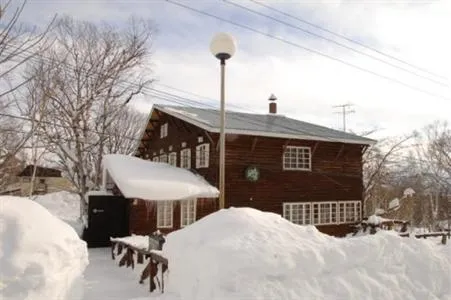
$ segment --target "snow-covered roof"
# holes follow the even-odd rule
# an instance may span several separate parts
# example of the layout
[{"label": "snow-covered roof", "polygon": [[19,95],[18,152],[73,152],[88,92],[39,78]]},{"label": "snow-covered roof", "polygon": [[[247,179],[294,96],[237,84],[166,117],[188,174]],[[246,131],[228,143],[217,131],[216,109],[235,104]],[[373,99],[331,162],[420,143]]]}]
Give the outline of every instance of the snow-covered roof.
[{"label": "snow-covered roof", "polygon": [[[377,141],[345,132],[286,117],[279,114],[257,114],[228,111],[226,113],[226,133],[269,137],[323,141],[347,143],[368,145],[372,145]],[[156,109],[192,124],[210,132],[220,132],[220,111],[215,109],[209,109],[193,107],[161,105],[154,105],[152,111]]]},{"label": "snow-covered roof", "polygon": [[153,201],[163,201],[182,200],[194,198],[214,198],[218,197],[219,193],[218,189],[210,184],[202,177],[188,170],[172,166],[166,163],[148,161],[130,156],[116,154],[104,155],[102,163],[111,178],[126,198],[134,198]]},{"label": "snow-covered roof", "polygon": [[389,210],[396,209],[400,206],[400,202],[398,198],[396,198],[394,199],[389,202]]}]

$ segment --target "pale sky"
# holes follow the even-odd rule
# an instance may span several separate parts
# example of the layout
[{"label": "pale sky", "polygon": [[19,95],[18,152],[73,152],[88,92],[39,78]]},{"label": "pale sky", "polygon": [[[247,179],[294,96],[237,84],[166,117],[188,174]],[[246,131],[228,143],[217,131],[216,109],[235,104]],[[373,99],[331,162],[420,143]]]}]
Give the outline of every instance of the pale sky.
[{"label": "pale sky", "polygon": [[[216,32],[227,32],[235,36],[238,46],[236,55],[227,62],[226,99],[229,109],[244,108],[251,112],[266,113],[268,108],[268,97],[273,93],[278,97],[278,113],[306,121],[334,128],[342,128],[341,115],[335,113],[334,105],[352,103],[355,113],[349,115],[347,127],[357,133],[377,127],[381,129],[375,137],[407,134],[439,119],[451,122],[451,40],[448,35],[451,24],[451,1],[264,1],[257,0],[296,17],[369,46],[410,64],[404,64],[306,24],[262,7],[248,0],[233,0],[229,1],[331,39],[348,47],[380,59],[376,60],[273,20],[258,16],[221,0],[196,1],[174,0],[187,6],[210,13],[282,39],[290,44],[202,15],[162,0],[118,1],[30,0],[24,12],[22,20],[35,25],[43,24],[56,13],[70,15],[77,19],[99,22],[104,21],[120,26],[132,15],[153,20],[158,30],[152,48],[153,54],[149,62],[157,82],[153,87],[213,106],[219,106],[219,62],[209,53],[209,42]],[[154,97],[147,96],[132,103],[139,109],[147,112],[153,103],[163,103]],[[301,48],[305,47],[333,58],[328,58]],[[336,61],[345,61],[355,67]],[[384,60],[394,67],[379,61]],[[392,78],[387,80],[379,76]]]}]

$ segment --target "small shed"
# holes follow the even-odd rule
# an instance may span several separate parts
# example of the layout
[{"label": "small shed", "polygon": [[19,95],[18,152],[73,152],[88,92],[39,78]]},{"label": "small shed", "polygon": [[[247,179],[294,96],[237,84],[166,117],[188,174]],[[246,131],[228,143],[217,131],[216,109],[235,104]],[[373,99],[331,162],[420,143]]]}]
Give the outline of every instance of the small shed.
[{"label": "small shed", "polygon": [[[102,187],[103,193],[88,193],[88,219],[84,237],[90,247],[99,247],[108,246],[110,242],[110,237],[118,237],[130,235],[131,231],[130,207],[138,200],[150,203],[180,201],[196,198],[217,198],[219,194],[218,189],[207,182],[203,177],[188,170],[172,166],[166,163],[153,162],[130,156],[113,154],[105,155],[102,162],[103,170],[103,182]],[[149,228],[147,233],[151,233],[153,229]]]}]

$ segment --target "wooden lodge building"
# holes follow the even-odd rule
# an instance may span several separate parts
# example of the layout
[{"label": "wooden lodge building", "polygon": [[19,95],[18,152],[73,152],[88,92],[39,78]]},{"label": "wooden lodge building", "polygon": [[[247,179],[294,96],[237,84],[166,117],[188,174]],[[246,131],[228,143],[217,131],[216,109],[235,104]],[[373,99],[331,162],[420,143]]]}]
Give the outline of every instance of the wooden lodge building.
[{"label": "wooden lodge building", "polygon": [[[250,207],[279,214],[296,224],[313,224],[322,232],[333,235],[340,236],[352,231],[350,225],[360,221],[362,217],[363,177],[362,176],[362,156],[367,147],[375,142],[366,138],[289,118],[276,113],[276,102],[270,102],[268,114],[252,114],[227,111],[226,115],[225,194],[225,207]],[[148,160],[163,162],[179,167],[191,169],[201,175],[211,184],[217,187],[219,180],[219,151],[220,111],[212,109],[155,105],[152,110],[146,127],[143,131],[135,156]],[[130,208],[130,233],[147,234],[151,230],[157,230],[168,232],[181,228],[217,210],[219,205],[217,200],[205,199],[193,199],[188,201],[176,202],[160,202],[150,207],[142,200],[134,200]]]}]

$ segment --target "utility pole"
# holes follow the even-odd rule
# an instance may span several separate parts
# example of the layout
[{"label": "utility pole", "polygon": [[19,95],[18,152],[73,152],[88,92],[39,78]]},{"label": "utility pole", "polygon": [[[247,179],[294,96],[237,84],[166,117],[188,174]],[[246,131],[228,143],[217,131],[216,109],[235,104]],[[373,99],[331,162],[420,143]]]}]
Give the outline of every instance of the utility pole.
[{"label": "utility pole", "polygon": [[354,105],[349,103],[347,104],[345,104],[333,106],[335,108],[341,108],[341,111],[334,113],[342,114],[343,124],[343,131],[346,132],[346,116],[351,113],[355,113],[355,111],[350,109]]}]

